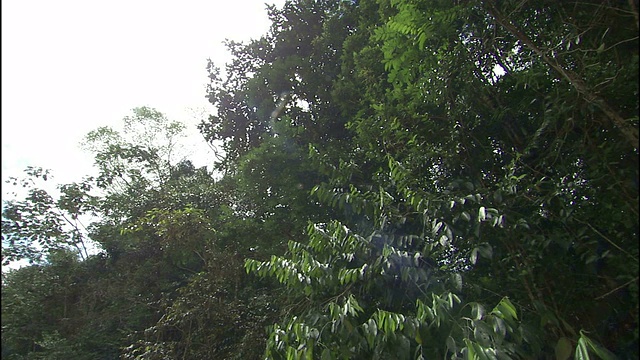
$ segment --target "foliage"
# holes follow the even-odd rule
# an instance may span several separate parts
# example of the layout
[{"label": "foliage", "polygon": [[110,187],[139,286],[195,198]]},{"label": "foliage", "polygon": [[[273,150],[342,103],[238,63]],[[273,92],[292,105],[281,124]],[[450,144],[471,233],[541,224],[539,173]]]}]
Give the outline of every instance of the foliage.
[{"label": "foliage", "polygon": [[[458,292],[463,307],[474,303],[487,308],[507,296],[522,307],[526,335],[513,345],[498,342],[488,345],[494,352],[519,357],[539,357],[567,344],[585,344],[575,328],[597,332],[597,339],[624,355],[637,340],[637,242],[637,184],[626,179],[637,179],[637,97],[637,82],[623,95],[607,95],[594,89],[624,79],[611,73],[607,81],[602,77],[605,66],[616,64],[617,73],[637,74],[637,49],[620,54],[620,48],[637,41],[637,27],[630,12],[621,9],[614,17],[614,4],[567,4],[557,7],[518,7],[519,2],[505,2],[498,6],[473,2],[403,1],[379,1],[377,12],[368,1],[353,5],[379,17],[377,25],[362,19],[370,37],[354,36],[345,41],[354,50],[349,72],[362,77],[363,108],[345,125],[355,134],[350,148],[333,151],[319,144],[312,146],[312,158],[330,179],[313,188],[320,202],[340,210],[356,238],[368,239],[372,230],[387,235],[413,236],[431,246],[390,244],[390,249],[433,259],[439,268],[461,278],[464,285]],[[352,328],[365,323],[359,312],[367,313],[362,294],[350,294],[351,286],[331,290],[332,279],[364,277],[363,265],[373,266],[376,260],[365,255],[361,265],[332,263],[330,276],[321,271],[324,257],[335,259],[359,252],[341,248],[330,256],[325,248],[300,255],[296,244],[285,257],[272,258],[270,262],[247,261],[249,271],[276,278],[300,296],[307,295],[309,303],[272,329],[267,356],[294,358],[309,356],[314,345],[320,358],[369,357],[357,340],[349,342],[355,331],[349,327],[328,330],[312,316],[324,316],[327,324],[337,320],[327,298],[348,291],[334,306],[356,309],[349,319]],[[452,341],[469,356],[474,339],[456,333]],[[634,335],[611,323],[622,324],[621,314],[630,314]],[[409,298],[416,302],[423,296],[441,296],[444,292],[432,290]],[[316,282],[328,293],[326,298],[314,299]],[[363,74],[381,74],[376,58],[383,61],[382,80]],[[605,36],[614,46],[597,51]],[[415,310],[403,309],[398,314],[409,320]],[[410,341],[401,347],[417,358]],[[610,34],[611,21],[620,21],[616,32]],[[596,9],[596,17],[586,16],[586,8]],[[603,73],[590,71],[604,61]],[[603,163],[620,164],[618,173]],[[310,336],[296,333],[308,327]],[[440,348],[430,356],[444,356]],[[311,230],[309,246],[315,241]]]},{"label": "foliage", "polygon": [[81,220],[84,215],[94,214],[96,210],[96,197],[90,194],[92,189],[91,178],[85,178],[82,182],[58,185],[59,195],[57,200],[47,191],[42,188],[45,184],[36,185],[48,180],[51,176],[49,171],[38,167],[28,167],[25,171],[27,176],[22,179],[11,177],[6,181],[14,186],[20,185],[27,194],[24,200],[12,200],[4,202],[2,216],[2,260],[3,266],[15,261],[28,260],[31,264],[41,262],[46,255],[61,249],[75,249],[77,256],[84,258],[88,257],[86,230]]},{"label": "foliage", "polygon": [[[26,180],[11,179],[26,190],[26,198],[3,203],[3,263],[26,258],[34,264],[3,274],[2,338],[3,358],[173,359],[178,358],[395,359],[634,358],[638,356],[638,12],[636,2],[590,1],[517,1],[363,0],[357,1],[289,0],[280,8],[268,6],[272,26],[265,36],[245,44],[228,42],[233,58],[223,73],[210,61],[207,97],[217,110],[198,127],[210,144],[223,144],[215,165],[221,176],[180,156],[179,140],[183,127],[152,108],[135,108],[120,131],[105,126],[88,134],[84,146],[94,154],[99,176],[60,186],[55,197],[35,183],[51,176],[41,168],[28,168]],[[88,254],[84,246],[89,240],[98,244],[100,253]],[[92,217],[86,229],[80,223]]]}]

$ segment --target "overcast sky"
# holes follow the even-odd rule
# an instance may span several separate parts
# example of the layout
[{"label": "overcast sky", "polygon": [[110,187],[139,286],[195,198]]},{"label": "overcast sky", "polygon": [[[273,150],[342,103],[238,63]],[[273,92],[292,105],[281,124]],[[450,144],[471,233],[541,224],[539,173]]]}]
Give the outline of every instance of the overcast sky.
[{"label": "overcast sky", "polygon": [[[2,0],[2,179],[12,176],[20,176],[27,164],[52,169],[55,183],[76,182],[91,171],[92,158],[79,149],[78,144],[87,132],[104,125],[119,125],[132,108],[142,106],[153,107],[166,114],[170,119],[185,122],[195,135],[195,126],[211,108],[204,97],[207,82],[206,59],[211,58],[219,67],[231,58],[222,44],[225,38],[243,42],[260,36],[268,31],[269,23],[264,3],[274,3],[280,7],[285,0],[185,0],[175,1],[119,0],[99,1],[73,0]],[[201,141],[196,134],[193,142]]]}]

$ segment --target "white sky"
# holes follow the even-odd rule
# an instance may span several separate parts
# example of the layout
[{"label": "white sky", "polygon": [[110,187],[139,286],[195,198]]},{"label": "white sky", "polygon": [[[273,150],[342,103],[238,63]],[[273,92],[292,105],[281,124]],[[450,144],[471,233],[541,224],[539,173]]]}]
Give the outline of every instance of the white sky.
[{"label": "white sky", "polygon": [[[82,176],[92,173],[92,157],[79,149],[78,144],[87,132],[104,125],[118,126],[133,107],[150,106],[166,114],[170,119],[186,123],[194,134],[193,143],[202,141],[194,126],[212,109],[204,97],[207,82],[206,59],[211,57],[219,68],[231,58],[222,44],[224,38],[241,41],[257,38],[268,31],[269,23],[264,3],[284,4],[284,0],[184,0],[178,1],[118,0],[100,1],[66,0],[2,0],[2,179],[12,176],[22,176],[22,170],[28,165],[53,169],[54,183],[66,183],[80,180]],[[213,157],[199,156],[204,161],[213,162]],[[203,141],[198,151],[208,152]],[[196,162],[197,166],[208,165]]]}]

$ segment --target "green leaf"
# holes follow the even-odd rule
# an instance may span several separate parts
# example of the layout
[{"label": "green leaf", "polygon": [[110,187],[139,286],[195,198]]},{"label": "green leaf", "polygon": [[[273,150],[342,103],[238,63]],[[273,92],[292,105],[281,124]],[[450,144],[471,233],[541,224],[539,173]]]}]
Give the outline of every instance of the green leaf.
[{"label": "green leaf", "polygon": [[487,259],[492,259],[493,255],[493,249],[491,245],[489,244],[481,244],[478,248],[478,250],[481,256]]},{"label": "green leaf", "polygon": [[427,37],[425,33],[423,32],[421,32],[418,38],[418,45],[420,49],[424,49],[424,45],[427,39]]},{"label": "green leaf", "polygon": [[368,320],[369,329],[371,333],[374,337],[377,336],[378,326],[376,323],[375,319],[372,318]]},{"label": "green leaf", "polygon": [[514,306],[507,297],[503,297],[496,307],[492,311],[491,313],[501,317],[505,319],[518,319],[516,310]]},{"label": "green leaf", "polygon": [[473,249],[470,256],[470,262],[475,265],[477,262],[478,254],[479,250],[477,247]]},{"label": "green leaf", "polygon": [[576,348],[576,352],[574,358],[576,360],[589,360],[590,358],[588,352],[587,345],[584,339],[584,338],[581,337],[578,341],[577,347]]},{"label": "green leaf", "polygon": [[334,359],[332,355],[330,350],[327,348],[325,348],[322,353],[321,358],[323,360],[332,360]]},{"label": "green leaf", "polygon": [[600,358],[604,360],[614,360],[618,358],[611,352],[598,343],[589,338],[585,335],[584,331],[580,331],[581,336],[580,340],[584,340],[589,349],[590,349]]},{"label": "green leaf", "polygon": [[452,336],[449,336],[446,341],[446,346],[449,351],[454,354],[458,353],[457,352],[456,342]]},{"label": "green leaf", "polygon": [[558,341],[555,347],[555,352],[556,360],[564,360],[568,359],[571,355],[572,351],[572,346],[571,342],[568,338],[564,337],[561,337]]},{"label": "green leaf", "polygon": [[493,329],[495,334],[500,335],[503,339],[506,335],[506,327],[505,323],[503,319],[497,316],[492,317],[493,323]]},{"label": "green leaf", "polygon": [[486,218],[486,211],[484,206],[482,207],[480,207],[478,213],[479,221],[481,222],[485,220]]},{"label": "green leaf", "polygon": [[484,322],[480,321],[474,321],[474,338],[479,345],[486,346],[491,346],[491,338],[489,334],[491,330]]},{"label": "green leaf", "polygon": [[478,359],[483,360],[489,360],[483,348],[480,344],[476,343],[472,343],[472,345],[475,349],[475,353],[476,353]]},{"label": "green leaf", "polygon": [[501,301],[501,303],[503,306],[503,308],[507,310],[511,317],[517,320],[518,319],[517,312],[515,307],[510,301],[508,297],[504,297]]},{"label": "green leaf", "polygon": [[472,343],[469,339],[464,339],[464,340],[466,347],[465,347],[467,351],[466,352],[467,357],[466,355],[467,360],[476,360],[476,353],[474,347]]},{"label": "green leaf", "polygon": [[485,309],[484,308],[481,304],[477,303],[473,303],[472,306],[472,318],[476,320],[481,320],[483,317],[485,313]]}]

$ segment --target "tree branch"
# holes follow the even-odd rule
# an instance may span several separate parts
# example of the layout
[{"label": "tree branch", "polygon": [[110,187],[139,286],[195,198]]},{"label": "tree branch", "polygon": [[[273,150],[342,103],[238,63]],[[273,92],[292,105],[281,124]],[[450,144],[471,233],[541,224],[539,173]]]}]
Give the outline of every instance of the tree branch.
[{"label": "tree branch", "polygon": [[549,56],[533,43],[531,39],[508,20],[502,14],[496,7],[493,1],[486,1],[487,9],[490,15],[492,15],[498,24],[502,26],[536,54],[548,65],[557,72],[571,84],[587,101],[597,106],[614,124],[621,131],[623,135],[636,152],[638,151],[639,135],[637,127],[631,125],[624,119],[613,109],[609,105],[606,101],[590,89],[583,79],[572,71],[563,67],[557,59]]},{"label": "tree branch", "polygon": [[619,286],[612,290],[608,292],[607,293],[595,298],[595,300],[599,300],[602,299],[627,286],[633,282],[638,280],[640,278],[638,277],[637,277],[633,279],[620,286]]}]

